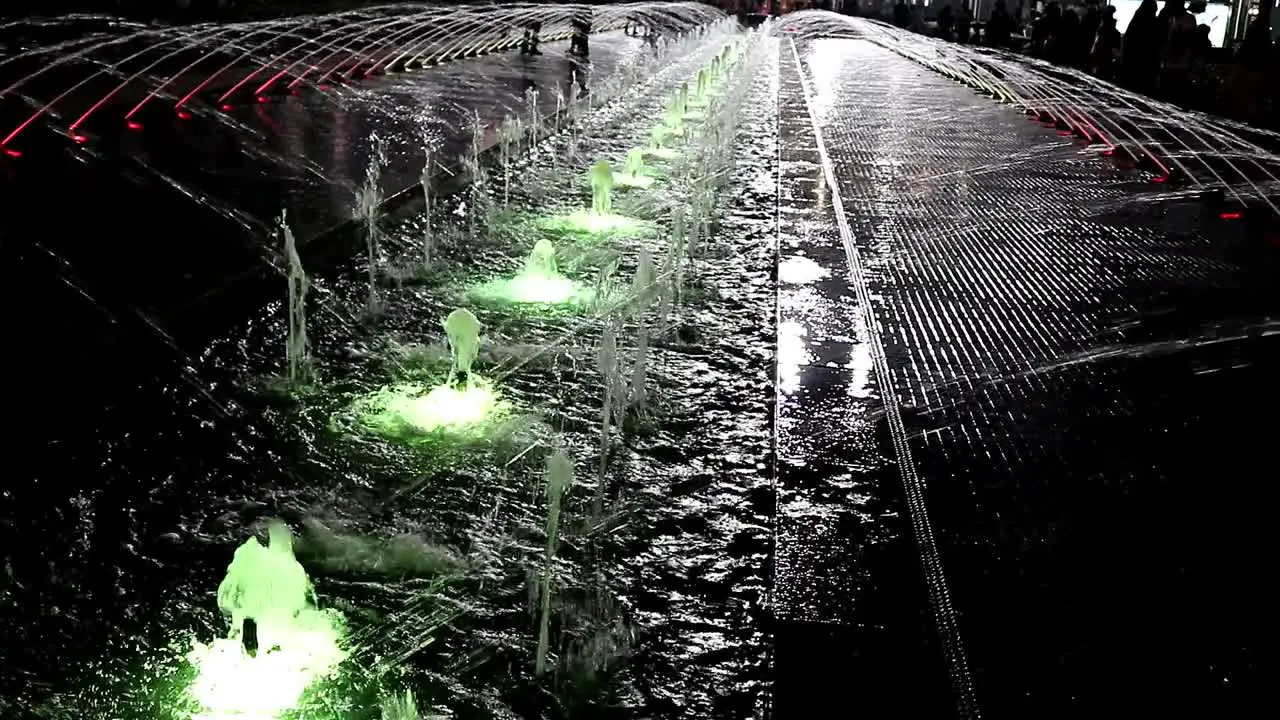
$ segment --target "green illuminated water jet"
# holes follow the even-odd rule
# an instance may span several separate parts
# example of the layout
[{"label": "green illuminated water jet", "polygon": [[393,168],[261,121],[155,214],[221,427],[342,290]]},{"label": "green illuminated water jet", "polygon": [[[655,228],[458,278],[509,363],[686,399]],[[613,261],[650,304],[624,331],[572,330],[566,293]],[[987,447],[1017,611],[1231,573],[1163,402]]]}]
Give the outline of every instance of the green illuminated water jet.
[{"label": "green illuminated water jet", "polygon": [[469,384],[471,368],[478,356],[480,344],[480,323],[473,313],[464,308],[458,308],[451,312],[443,324],[451,353],[452,361],[450,384]]},{"label": "green illuminated water jet", "polygon": [[687,107],[678,95],[669,103],[664,116],[665,135],[671,137],[679,137],[684,135],[684,124]]},{"label": "green illuminated water jet", "polygon": [[491,382],[475,374],[472,369],[478,357],[481,344],[479,320],[468,310],[460,308],[450,313],[443,324],[452,359],[450,371],[444,384],[434,386],[413,382],[399,383],[384,387],[356,401],[352,408],[355,418],[364,429],[381,436],[410,443],[442,434],[483,436],[492,423],[506,415],[509,407],[499,396]]},{"label": "green illuminated water jet", "polygon": [[[307,690],[319,680],[332,675],[346,656],[342,646],[343,625],[339,614],[318,609],[307,575],[293,554],[291,531],[281,521],[271,521],[267,546],[252,537],[237,549],[217,592],[218,607],[232,620],[228,637],[216,639],[210,644],[197,643],[187,657],[197,670],[189,693],[202,710],[192,718],[275,718],[297,707]],[[256,628],[256,648],[245,629]]]},{"label": "green illuminated water jet", "polygon": [[574,212],[569,214],[538,219],[538,226],[546,231],[591,236],[607,236],[632,237],[649,233],[652,229],[651,225],[613,212],[612,196],[614,184],[614,173],[608,161],[602,160],[593,165],[589,174],[592,196],[591,210]]},{"label": "green illuminated water jet", "polygon": [[655,180],[650,171],[645,165],[644,160],[645,151],[641,148],[632,148],[627,152],[623,172],[614,172],[612,178],[613,183],[618,186],[645,188],[651,186]]},{"label": "green illuminated water jet", "polygon": [[666,146],[667,140],[670,135],[667,130],[665,124],[659,124],[650,131],[648,146],[643,152],[647,156],[663,160],[672,160],[679,157],[679,153],[672,148]]},{"label": "green illuminated water jet", "polygon": [[592,193],[592,212],[598,215],[609,215],[612,209],[613,171],[608,161],[600,160],[591,168],[590,181]]},{"label": "green illuminated water jet", "polygon": [[521,272],[511,278],[487,282],[471,290],[471,298],[481,302],[556,305],[584,305],[589,303],[594,295],[594,290],[573,281],[559,272],[556,257],[556,249],[551,240],[543,238],[536,243]]}]

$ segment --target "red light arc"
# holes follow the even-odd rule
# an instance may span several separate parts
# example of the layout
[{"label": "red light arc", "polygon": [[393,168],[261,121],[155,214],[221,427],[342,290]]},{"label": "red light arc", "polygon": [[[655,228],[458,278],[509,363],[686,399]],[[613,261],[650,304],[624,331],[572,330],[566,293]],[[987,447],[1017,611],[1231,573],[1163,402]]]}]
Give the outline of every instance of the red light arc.
[{"label": "red light arc", "polygon": [[[141,101],[125,114],[126,123],[132,123],[132,118],[174,81],[192,70],[197,66],[217,55],[214,51],[198,58],[171,75],[147,93]],[[279,33],[274,31],[281,25],[285,25],[287,21],[272,23],[246,36],[242,41],[247,41],[262,35],[272,33],[271,37],[267,42],[271,42],[279,37]],[[251,53],[259,48],[254,47],[245,52]],[[133,129],[140,129],[140,124],[133,128],[134,123],[129,126]]]},{"label": "red light arc", "polygon": [[[228,28],[199,39],[163,55],[132,75],[126,78],[95,102],[68,127],[68,132],[72,134],[73,138],[80,137],[76,131],[91,115],[123,89],[163,62],[195,47],[201,46],[225,36],[233,32],[235,28]],[[132,111],[126,116],[126,120],[132,116]]]},{"label": "red light arc", "polygon": [[[231,110],[230,97],[272,68],[284,66],[253,91],[258,103],[268,101],[264,94],[285,76],[294,75],[286,87],[293,90],[314,72],[322,82],[325,78],[351,79],[363,69],[362,78],[402,62],[410,66],[429,52],[435,60],[446,60],[479,50],[514,47],[511,31],[523,25],[516,22],[495,23],[493,18],[458,8],[445,12],[422,12],[369,18],[366,10],[310,18],[304,21],[283,20],[257,25],[230,46],[244,51],[206,77],[173,105],[180,119],[191,117],[184,106],[221,76],[285,37],[299,40],[250,71],[216,99],[220,109]],[[67,126],[67,134],[77,143],[88,142],[79,129],[122,91],[165,62],[196,49],[209,46],[246,27],[216,27],[205,25],[166,37],[173,29],[137,30],[108,40],[88,42],[0,91],[1,99],[47,71],[87,57],[93,52],[154,36],[158,41],[92,73],[56,95],[0,139],[0,153],[19,158],[22,151],[9,146],[15,138],[86,85],[152,53],[162,52],[144,67],[128,75],[90,105]],[[1116,124],[1122,121],[1099,110],[1096,118],[1064,89],[1035,80],[1035,70],[1024,71],[1028,81],[997,79],[997,73],[981,62],[958,56],[959,64],[938,63],[904,48],[897,52],[971,86],[1008,99],[1027,107],[1036,119],[1047,118],[1063,137],[1078,136],[1090,143],[1103,143],[1102,156],[1115,155],[1116,147],[1108,138],[1127,134]],[[140,130],[137,114],[180,77],[222,53],[221,47],[201,55],[150,89],[124,116],[127,128]],[[1149,160],[1156,170],[1150,182],[1170,183],[1173,170],[1142,142],[1135,142],[1133,151]],[[339,22],[309,39],[298,33],[319,23]],[[539,12],[535,17],[546,20],[546,33],[551,34],[557,12]],[[1220,212],[1223,220],[1240,219],[1241,212]],[[1014,88],[1031,93],[1023,99],[1014,94]]]},{"label": "red light arc", "polygon": [[[108,71],[104,69],[96,72],[75,83],[36,110],[32,115],[25,120],[0,141],[0,147],[6,146],[20,133],[37,120],[48,112],[61,101],[96,78]],[[174,38],[149,46],[126,57],[117,64],[122,64],[144,55],[160,47],[168,46],[185,38]],[[73,133],[73,137],[79,142],[83,142],[80,136]]]},{"label": "red light arc", "polygon": [[[300,64],[325,51],[331,51],[318,62],[312,64],[297,76],[298,80],[306,77],[310,72],[326,65],[336,58],[347,52],[351,52],[351,47],[363,39],[382,30],[399,25],[407,21],[417,21],[416,15],[414,19],[404,18],[394,21],[385,21],[371,28],[366,29],[353,37],[347,36],[341,37],[320,48],[315,49],[306,55],[295,60],[266,81],[254,91],[255,96],[266,92],[276,82],[289,73]],[[335,49],[333,47],[343,40],[347,41],[342,46]]]}]

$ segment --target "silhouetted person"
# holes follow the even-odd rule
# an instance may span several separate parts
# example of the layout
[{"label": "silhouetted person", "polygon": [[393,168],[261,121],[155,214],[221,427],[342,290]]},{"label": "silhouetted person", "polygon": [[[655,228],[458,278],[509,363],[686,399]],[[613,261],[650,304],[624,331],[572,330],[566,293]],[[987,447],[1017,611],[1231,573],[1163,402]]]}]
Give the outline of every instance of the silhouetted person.
[{"label": "silhouetted person", "polygon": [[1157,8],[1156,0],[1142,0],[1123,36],[1121,63],[1121,77],[1125,84],[1138,91],[1149,91],[1154,83],[1159,61],[1159,48],[1156,42],[1157,28],[1156,24]]},{"label": "silhouetted person", "polygon": [[533,20],[525,29],[521,45],[521,55],[541,55],[539,47],[540,41],[540,34],[542,26],[541,21]]},{"label": "silhouetted person", "polygon": [[1013,19],[1005,4],[1005,0],[996,0],[990,17],[986,25],[984,36],[985,44],[995,47],[1008,47],[1014,26]]},{"label": "silhouetted person", "polygon": [[1167,0],[1160,14],[1164,16],[1164,21],[1158,25],[1163,36],[1162,59],[1160,86],[1162,93],[1176,100],[1185,99],[1190,79],[1190,68],[1196,35],[1196,23],[1194,17],[1187,11],[1183,0]]},{"label": "silhouetted person", "polygon": [[1054,0],[1047,5],[1043,14],[1035,20],[1032,29],[1031,37],[1032,53],[1044,57],[1047,53],[1047,47],[1054,36],[1057,32],[1062,16],[1061,6]]},{"label": "silhouetted person", "polygon": [[955,22],[952,7],[948,4],[943,6],[936,16],[936,33],[938,37],[944,40],[952,40]]},{"label": "silhouetted person", "polygon": [[1206,24],[1199,24],[1196,29],[1196,37],[1193,43],[1192,53],[1195,60],[1203,62],[1209,55],[1212,50],[1213,46],[1211,38],[1211,27]]},{"label": "silhouetted person", "polygon": [[1114,78],[1116,65],[1121,51],[1123,39],[1117,28],[1117,22],[1112,12],[1102,18],[1100,27],[1096,35],[1090,55],[1090,69],[1098,77],[1109,80]]},{"label": "silhouetted person", "polygon": [[1046,42],[1045,57],[1053,62],[1063,64],[1074,64],[1074,56],[1079,44],[1079,35],[1081,31],[1080,19],[1073,9],[1067,9],[1061,12],[1061,16],[1056,25],[1055,29]]},{"label": "silhouetted person", "polygon": [[1260,12],[1249,25],[1239,49],[1230,84],[1229,107],[1232,115],[1247,122],[1260,122],[1263,118],[1268,81],[1276,63],[1271,35],[1270,20],[1270,9],[1265,1],[1260,7]]},{"label": "silhouetted person", "polygon": [[589,37],[591,30],[591,18],[588,12],[575,14],[571,22],[572,33],[569,53],[583,57],[589,57]]},{"label": "silhouetted person", "polygon": [[960,10],[956,18],[956,41],[962,44],[967,44],[970,42],[973,19],[973,15],[969,5],[969,0],[963,0]]},{"label": "silhouetted person", "polygon": [[1085,67],[1089,66],[1091,59],[1091,52],[1098,33],[1102,25],[1102,11],[1095,0],[1090,0],[1085,13],[1081,20],[1080,31],[1072,52],[1073,57],[1072,64]]},{"label": "silhouetted person", "polygon": [[893,21],[894,25],[900,28],[905,29],[909,27],[911,23],[911,10],[905,0],[898,0],[893,9]]}]

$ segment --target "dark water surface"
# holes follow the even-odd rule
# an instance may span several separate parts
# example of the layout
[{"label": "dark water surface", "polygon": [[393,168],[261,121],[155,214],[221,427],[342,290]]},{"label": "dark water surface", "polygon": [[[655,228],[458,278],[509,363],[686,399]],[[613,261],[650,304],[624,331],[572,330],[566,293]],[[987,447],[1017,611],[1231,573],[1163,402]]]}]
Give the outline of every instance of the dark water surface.
[{"label": "dark water surface", "polygon": [[[539,565],[543,512],[538,476],[545,448],[519,454],[502,442],[474,447],[439,444],[422,453],[352,435],[330,421],[357,396],[407,372],[443,373],[440,362],[397,364],[395,347],[438,345],[438,322],[464,284],[517,268],[532,239],[498,226],[444,243],[437,281],[382,288],[387,312],[371,327],[354,321],[365,296],[357,273],[315,279],[313,339],[325,389],[295,402],[273,401],[245,383],[279,369],[284,317],[278,304],[259,311],[253,319],[163,372],[148,354],[116,353],[96,368],[91,356],[68,362],[63,384],[16,441],[30,449],[28,469],[5,486],[3,526],[9,584],[0,603],[6,653],[0,716],[29,717],[39,708],[64,717],[164,718],[184,678],[172,678],[175,651],[192,633],[205,639],[222,630],[212,595],[233,548],[268,516],[280,515],[304,530],[299,551],[326,603],[346,613],[357,641],[352,673],[323,716],[376,717],[376,686],[401,683],[417,690],[424,704],[450,708],[461,717],[537,716],[545,702],[526,691],[535,635],[528,578]],[[486,311],[489,371],[523,414],[519,437],[563,446],[578,460],[582,482],[566,508],[557,583],[556,649],[567,669],[557,682],[560,717],[742,718],[760,712],[766,680],[764,625],[771,486],[773,240],[772,137],[757,123],[745,125],[717,240],[698,263],[696,291],[680,316],[698,340],[656,337],[650,369],[656,427],[619,438],[606,473],[608,522],[600,530],[588,525],[598,428],[599,379],[593,364],[598,321]],[[676,81],[692,75],[718,45],[671,58],[658,79],[588,121],[573,161],[620,154],[643,139]],[[513,208],[573,207],[585,202],[576,170],[551,172],[534,162],[516,172],[528,185],[512,189]],[[414,217],[389,237],[393,265],[412,255],[422,221]],[[682,187],[618,201],[624,209],[686,201]],[[420,550],[388,561],[387,541],[409,536]],[[770,103],[768,77],[755,83],[747,103]],[[634,267],[635,244],[622,246],[623,273]],[[350,540],[338,551],[317,524]],[[569,157],[564,136],[552,141],[552,152]],[[636,331],[620,335],[626,348]]]},{"label": "dark water surface", "polygon": [[[372,324],[357,319],[366,293],[357,263],[315,279],[313,339],[324,391],[287,402],[249,385],[279,370],[284,328],[279,300],[215,334],[184,312],[163,313],[205,289],[184,261],[208,271],[208,279],[241,262],[216,263],[207,241],[223,227],[245,250],[275,210],[275,197],[315,198],[315,225],[342,206],[364,159],[336,120],[286,120],[316,96],[292,98],[262,111],[290,130],[263,146],[321,163],[326,181],[308,181],[304,168],[253,184],[240,162],[183,171],[195,182],[229,177],[223,206],[253,208],[251,221],[170,195],[121,191],[97,196],[103,178],[119,178],[124,157],[90,158],[61,148],[47,177],[80,178],[79,184],[30,181],[5,164],[19,207],[50,201],[59,215],[10,214],[1,250],[18,400],[10,446],[19,450],[0,495],[0,716],[161,718],[180,679],[175,647],[221,630],[212,594],[234,547],[271,515],[303,528],[299,551],[327,602],[352,622],[357,658],[328,715],[373,715],[377,692],[399,684],[461,717],[814,718],[954,715],[958,667],[969,671],[982,714],[992,717],[1257,716],[1280,676],[1280,634],[1264,587],[1277,544],[1267,521],[1269,413],[1280,399],[1270,370],[1277,351],[1276,250],[1264,227],[1220,220],[1216,211],[1145,185],[1066,139],[886,51],[859,40],[782,41],[755,68],[719,224],[674,331],[655,339],[649,367],[656,420],[617,439],[605,472],[607,514],[593,519],[600,385],[594,349],[603,327],[594,317],[481,310],[489,348],[482,362],[521,412],[514,436],[482,446],[436,444],[420,452],[349,433],[335,421],[351,401],[381,384],[407,376],[439,377],[438,322],[471,283],[518,268],[534,239],[517,220],[586,203],[579,172],[598,156],[617,157],[642,140],[677,80],[691,76],[708,50],[672,57],[655,83],[598,112],[575,148],[555,137],[513,174],[512,211],[472,235],[443,208],[441,270],[428,283],[387,284],[385,313]],[[529,576],[539,567],[545,511],[537,478],[547,446],[562,445],[578,461],[582,485],[569,494],[561,560],[555,565],[557,678],[555,706],[530,688],[530,659],[536,637]],[[412,259],[425,219],[401,222],[388,239],[388,270]],[[920,564],[920,510],[903,478],[918,477],[940,564]],[[686,187],[619,196],[623,211],[688,202]],[[138,169],[186,166],[154,147],[136,164],[137,187],[156,188],[156,173]],[[589,282],[603,257],[587,252],[566,262],[568,273]],[[391,122],[400,148],[414,148],[412,111]],[[639,243],[618,245],[621,278],[634,270]],[[407,150],[392,165],[404,186],[419,172]],[[401,87],[404,102],[457,106]],[[939,619],[953,619],[961,634],[939,639]],[[624,348],[637,334],[633,321],[621,331]]]},{"label": "dark water surface", "polygon": [[[566,55],[566,42],[546,43],[544,56],[529,58],[510,52],[457,61],[415,72],[381,76],[346,86],[310,88],[260,104],[249,103],[226,112],[193,103],[191,119],[176,119],[168,103],[159,101],[136,133],[106,121],[85,146],[75,145],[54,127],[32,126],[22,157],[0,161],[0,190],[10,211],[0,218],[0,234],[23,246],[17,261],[40,264],[48,254],[69,265],[78,285],[117,314],[143,313],[170,331],[189,312],[204,315],[220,291],[235,291],[229,281],[247,270],[260,271],[276,261],[275,218],[287,208],[292,229],[302,244],[349,220],[377,138],[383,141],[387,164],[379,179],[384,197],[418,185],[430,148],[434,173],[443,181],[469,152],[477,117],[483,128],[483,148],[498,143],[498,127],[508,118],[531,119],[529,91],[535,91],[539,116],[548,117],[582,92],[570,77],[575,72],[601,95],[619,91],[631,71],[640,71],[653,53],[619,32],[595,36],[589,66]],[[20,213],[12,210],[57,204],[66,212]],[[100,112],[117,119],[125,110],[109,105]]]}]

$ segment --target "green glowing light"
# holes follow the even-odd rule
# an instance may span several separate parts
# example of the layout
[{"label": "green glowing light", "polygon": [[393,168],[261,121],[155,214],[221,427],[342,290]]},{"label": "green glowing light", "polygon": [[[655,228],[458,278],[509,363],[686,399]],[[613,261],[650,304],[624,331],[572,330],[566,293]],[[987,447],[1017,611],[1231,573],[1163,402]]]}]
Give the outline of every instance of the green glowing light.
[{"label": "green glowing light", "polygon": [[561,275],[544,275],[529,273],[522,273],[512,278],[487,282],[471,290],[472,299],[484,302],[556,305],[572,305],[588,303],[594,294],[592,290]]},{"label": "green glowing light", "polygon": [[322,679],[332,676],[346,656],[342,649],[339,617],[330,612],[312,610],[299,614],[277,650],[261,650],[253,657],[249,656],[238,639],[216,639],[211,644],[196,643],[187,658],[196,669],[196,677],[188,692],[202,709],[190,716],[192,720],[274,720],[297,707],[308,689]]},{"label": "green glowing light", "polygon": [[538,225],[541,229],[553,232],[568,233],[591,236],[635,237],[650,232],[652,228],[649,223],[614,213],[598,213],[587,210],[580,210],[569,214],[539,218]]},{"label": "green glowing light", "polygon": [[634,175],[623,172],[615,172],[613,175],[613,182],[616,186],[640,188],[648,188],[655,182],[655,178],[649,175],[643,174],[636,174]]},{"label": "green glowing light", "polygon": [[[314,596],[306,573],[293,554],[291,533],[284,523],[275,520],[269,527],[269,544],[265,546],[253,537],[238,547],[217,592],[218,608],[231,618],[231,635],[208,644],[196,643],[187,657],[197,671],[189,693],[202,710],[194,718],[273,718],[296,707],[312,683],[333,673],[346,656],[341,644],[342,624],[339,614],[318,610],[312,603]],[[241,633],[246,620],[256,621],[258,646],[253,657],[242,646]]]},{"label": "green glowing light", "polygon": [[416,383],[398,384],[381,389],[359,401],[355,408],[357,417],[368,430],[384,436],[407,440],[440,433],[464,433],[480,430],[506,413],[509,407],[499,396],[490,382],[471,374],[469,383],[461,388],[443,385],[430,388]]}]

